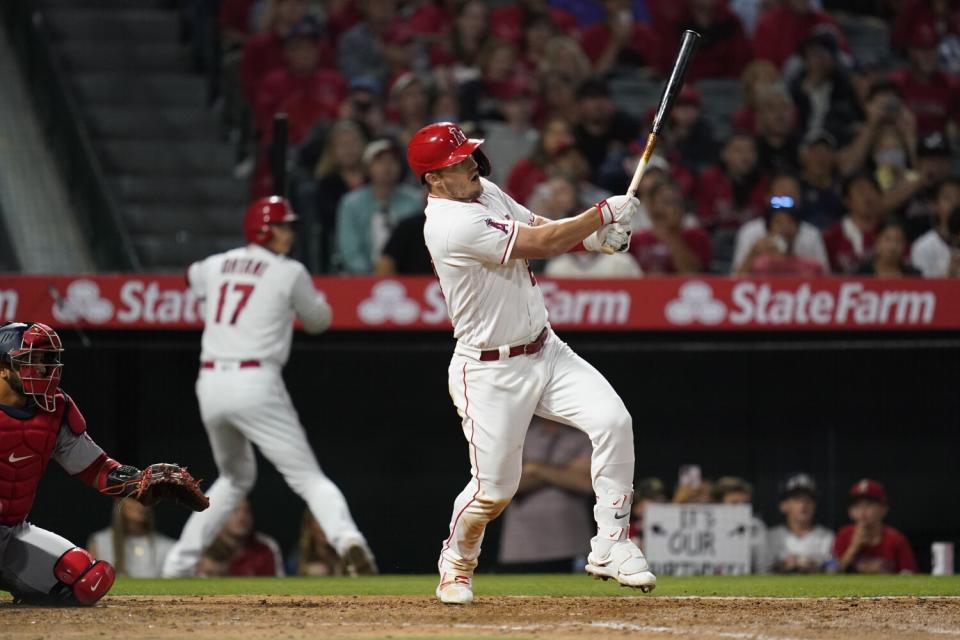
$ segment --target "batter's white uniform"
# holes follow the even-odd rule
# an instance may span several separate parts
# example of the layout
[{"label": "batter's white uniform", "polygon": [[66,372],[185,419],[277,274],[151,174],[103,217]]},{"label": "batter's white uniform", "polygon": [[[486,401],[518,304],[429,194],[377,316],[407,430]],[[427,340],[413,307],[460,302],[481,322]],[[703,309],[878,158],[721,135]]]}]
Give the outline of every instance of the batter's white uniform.
[{"label": "batter's white uniform", "polygon": [[[472,478],[455,501],[448,539],[443,544],[440,560],[441,584],[446,574],[471,574],[477,564],[485,526],[505,508],[516,491],[521,476],[523,439],[534,414],[575,427],[587,433],[592,443],[592,479],[599,500],[594,510],[599,535],[593,540],[594,550],[603,553],[611,544],[627,538],[634,463],[632,420],[619,396],[598,371],[570,349],[550,329],[542,293],[526,261],[510,258],[520,225],[533,223],[533,215],[489,181],[481,178],[484,193],[472,203],[428,197],[424,235],[447,305],[457,343],[449,369],[449,391],[461,417],[468,445]],[[546,327],[547,339],[539,353],[508,358],[510,347],[534,342]],[[500,360],[480,361],[481,351],[498,350]]]},{"label": "batter's white uniform", "polygon": [[291,349],[294,315],[299,317],[308,333],[318,333],[330,326],[331,312],[321,293],[315,290],[304,265],[253,244],[207,258],[190,266],[187,276],[191,289],[205,300],[200,373],[196,385],[201,414],[220,475],[209,490],[210,508],[192,514],[164,564],[164,576],[193,575],[201,554],[220,532],[227,518],[252,488],[257,474],[253,443],[278,470],[293,490],[303,499],[340,554],[351,544],[367,545],[353,520],[341,491],[320,469],[280,375]]}]

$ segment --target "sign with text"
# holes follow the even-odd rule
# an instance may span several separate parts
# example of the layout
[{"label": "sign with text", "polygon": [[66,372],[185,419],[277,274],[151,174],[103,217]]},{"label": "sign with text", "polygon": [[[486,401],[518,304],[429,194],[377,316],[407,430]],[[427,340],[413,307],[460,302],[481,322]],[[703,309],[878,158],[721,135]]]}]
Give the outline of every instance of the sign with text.
[{"label": "sign with text", "polygon": [[[542,294],[551,325],[560,330],[602,330],[731,331],[754,330],[960,330],[960,279],[940,280],[913,278],[889,279],[867,278],[774,278],[761,280],[717,277],[580,280],[537,279],[534,284]],[[203,299],[189,288],[182,275],[131,273],[86,275],[0,275],[0,322],[25,318],[61,327],[120,329],[199,329],[203,321]],[[333,307],[333,330],[451,330],[443,292],[435,277],[314,277],[314,284]],[[256,274],[242,274],[237,281],[255,285]]]},{"label": "sign with text", "polygon": [[653,572],[658,575],[686,576],[695,575],[738,575],[750,573],[750,536],[752,509],[750,505],[680,504],[650,504],[646,507],[644,539],[646,556]]}]

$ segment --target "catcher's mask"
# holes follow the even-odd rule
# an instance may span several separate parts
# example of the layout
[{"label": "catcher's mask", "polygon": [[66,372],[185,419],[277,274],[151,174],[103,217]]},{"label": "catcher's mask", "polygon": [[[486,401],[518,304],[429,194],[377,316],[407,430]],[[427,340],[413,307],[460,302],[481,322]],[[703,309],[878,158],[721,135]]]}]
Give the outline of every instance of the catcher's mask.
[{"label": "catcher's mask", "polygon": [[14,390],[31,397],[42,410],[52,412],[55,408],[55,396],[61,379],[62,371],[61,355],[63,351],[62,343],[57,333],[50,327],[41,323],[11,323],[0,327],[0,356],[19,376],[23,388]]}]

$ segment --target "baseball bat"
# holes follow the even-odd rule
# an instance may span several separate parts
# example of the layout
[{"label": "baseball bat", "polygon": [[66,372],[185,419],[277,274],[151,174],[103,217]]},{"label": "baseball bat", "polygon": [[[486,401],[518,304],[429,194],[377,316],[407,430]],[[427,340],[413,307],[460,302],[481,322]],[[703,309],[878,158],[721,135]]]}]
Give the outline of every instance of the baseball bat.
[{"label": "baseball bat", "polygon": [[288,122],[287,113],[281,112],[274,115],[273,124],[273,135],[271,165],[271,173],[273,184],[273,194],[282,197],[286,197],[287,185]]},{"label": "baseball bat", "polygon": [[632,197],[636,194],[640,182],[657,142],[658,136],[683,85],[687,69],[696,49],[697,42],[701,37],[696,31],[686,30],[683,35],[681,45],[673,66],[672,71],[661,95],[657,112],[642,155],[632,178],[627,194]]}]

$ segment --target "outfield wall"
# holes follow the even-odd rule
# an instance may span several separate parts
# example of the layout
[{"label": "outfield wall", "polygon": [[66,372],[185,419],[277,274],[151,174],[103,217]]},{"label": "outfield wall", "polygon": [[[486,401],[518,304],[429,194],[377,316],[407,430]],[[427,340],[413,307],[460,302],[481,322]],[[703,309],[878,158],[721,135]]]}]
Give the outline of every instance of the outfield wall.
[{"label": "outfield wall", "polygon": [[[927,563],[931,540],[960,538],[960,490],[955,475],[960,409],[960,335],[954,332],[922,333],[606,333],[560,332],[565,339],[612,380],[634,417],[639,475],[656,474],[673,484],[679,464],[700,463],[706,476],[741,474],[757,485],[756,507],[768,523],[778,520],[774,482],[784,473],[800,469],[813,472],[825,487],[819,520],[832,527],[845,522],[843,492],[861,475],[876,477],[886,482],[892,503],[890,522],[909,534],[922,565]],[[446,368],[452,346],[449,334],[437,332],[337,332],[315,337],[297,336],[285,379],[323,467],[341,485],[386,571],[432,571],[452,500],[468,479],[468,461],[458,419],[447,394]],[[139,465],[160,461],[178,461],[209,481],[216,476],[193,396],[200,332],[87,331],[88,348],[74,330],[62,329],[67,348],[64,386],[82,406],[94,437],[119,460]],[[87,534],[107,523],[109,503],[54,468],[46,476],[32,520],[82,544]],[[293,546],[302,503],[286,489],[277,473],[261,463],[259,482],[252,496],[260,528],[276,537],[287,551]],[[160,509],[161,528],[174,536],[186,515],[170,506]],[[495,528],[485,545],[487,560],[495,556],[497,537]]]}]

